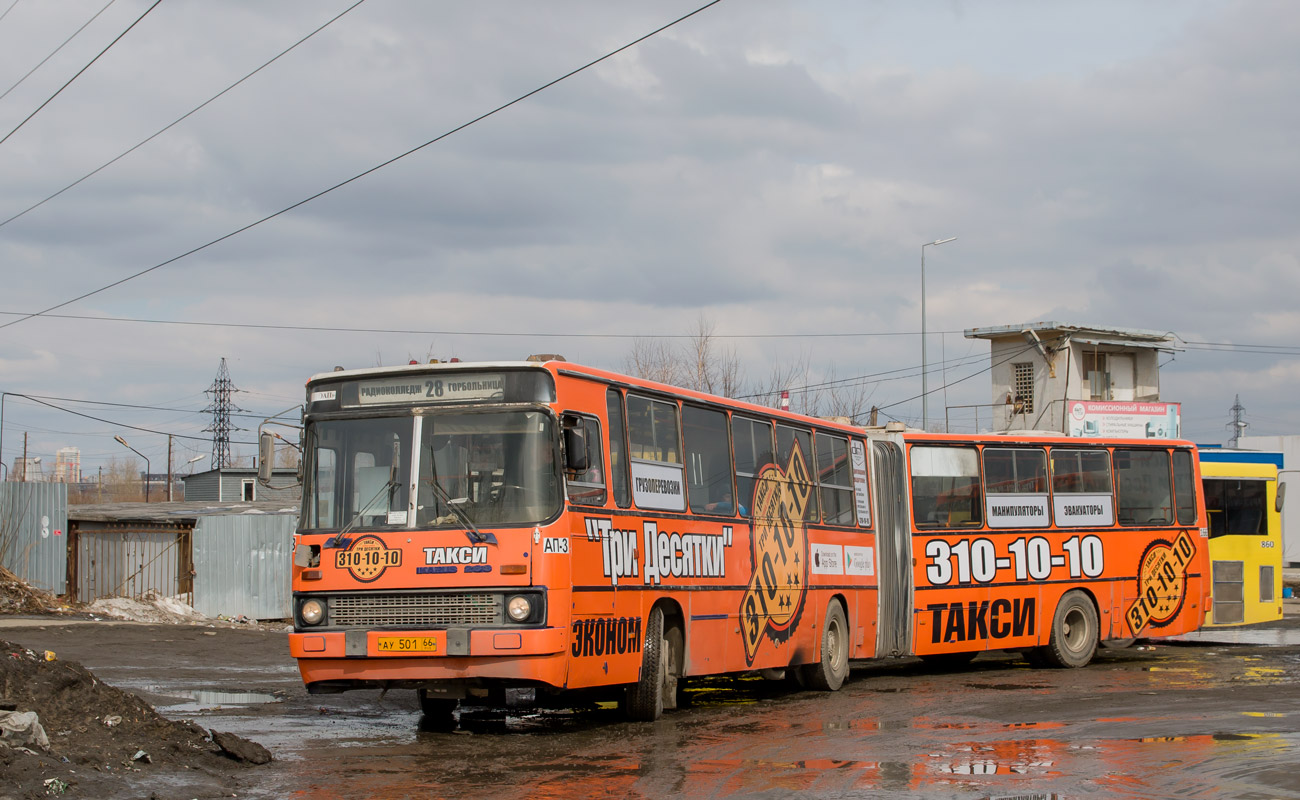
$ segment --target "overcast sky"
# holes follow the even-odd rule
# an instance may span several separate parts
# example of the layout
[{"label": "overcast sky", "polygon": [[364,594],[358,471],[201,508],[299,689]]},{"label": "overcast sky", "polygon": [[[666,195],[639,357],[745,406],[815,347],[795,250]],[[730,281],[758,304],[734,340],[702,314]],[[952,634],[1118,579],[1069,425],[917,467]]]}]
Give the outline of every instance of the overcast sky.
[{"label": "overcast sky", "polygon": [[[319,371],[438,358],[513,359],[544,351],[621,370],[636,336],[685,335],[703,315],[736,351],[750,380],[762,381],[775,365],[807,361],[807,382],[896,371],[865,389],[893,418],[920,421],[920,244],[956,235],[958,241],[925,250],[930,362],[951,362],[929,408],[933,418],[947,405],[991,402],[986,341],[964,339],[962,329],[1044,320],[1175,332],[1188,349],[1162,358],[1162,400],[1182,402],[1183,435],[1200,442],[1226,442],[1230,408],[1239,393],[1253,435],[1300,432],[1300,2],[1223,0],[786,2],[726,0],[622,53],[333,192],[206,249],[52,312],[0,329],[0,391],[174,409],[149,410],[48,401],[104,420],[86,419],[10,396],[4,404],[2,459],[12,467],[27,431],[29,453],[52,465],[58,447],[79,446],[85,471],[130,454],[112,440],[120,434],[164,472],[168,432],[177,437],[176,464],[211,450],[199,409],[224,357],[244,410],[266,416],[301,402],[304,379]],[[444,2],[367,0],[249,80],[79,185],[0,227],[0,325],[94,291],[238,230],[465,124],[699,7],[696,2]],[[35,116],[17,126],[149,8],[147,0],[117,0],[0,103],[0,157],[0,221],[21,213],[167,126],[348,8],[352,0],[255,2],[163,1]],[[107,0],[0,1],[0,93],[6,91],[106,5]],[[309,330],[173,325],[139,320],[317,327]]]}]

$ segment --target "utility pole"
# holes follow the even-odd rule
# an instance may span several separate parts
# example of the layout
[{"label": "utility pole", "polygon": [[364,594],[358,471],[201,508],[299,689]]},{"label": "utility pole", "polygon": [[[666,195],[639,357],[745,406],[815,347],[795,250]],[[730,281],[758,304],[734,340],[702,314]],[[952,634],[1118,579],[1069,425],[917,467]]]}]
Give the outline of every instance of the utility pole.
[{"label": "utility pole", "polygon": [[1233,415],[1233,420],[1228,426],[1232,431],[1232,437],[1230,441],[1230,448],[1234,449],[1238,449],[1238,443],[1240,437],[1249,424],[1243,420],[1243,416],[1245,409],[1240,402],[1239,394],[1234,397],[1234,404],[1230,409]]},{"label": "utility pole", "polygon": [[28,462],[27,457],[28,432],[24,432],[23,456],[22,465],[23,463],[22,476],[22,482],[26,483],[27,479]]},{"label": "utility pole", "polygon": [[173,436],[168,434],[167,480],[167,496],[168,502],[173,502],[173,486],[172,463],[172,454]]},{"label": "utility pole", "polygon": [[102,488],[102,465],[100,465],[98,469],[98,502],[103,503]]}]

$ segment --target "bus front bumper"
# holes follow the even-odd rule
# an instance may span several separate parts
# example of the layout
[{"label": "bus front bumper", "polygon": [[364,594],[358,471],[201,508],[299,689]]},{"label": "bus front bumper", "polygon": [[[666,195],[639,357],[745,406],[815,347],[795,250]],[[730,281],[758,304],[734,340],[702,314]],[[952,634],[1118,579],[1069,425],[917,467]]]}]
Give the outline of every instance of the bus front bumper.
[{"label": "bus front bumper", "polygon": [[369,683],[448,680],[470,677],[516,681],[536,681],[558,687],[564,686],[567,638],[564,628],[547,628],[518,630],[454,628],[428,631],[361,630],[294,632],[289,635],[290,653],[297,660],[305,683],[309,685],[323,681],[344,681]]}]

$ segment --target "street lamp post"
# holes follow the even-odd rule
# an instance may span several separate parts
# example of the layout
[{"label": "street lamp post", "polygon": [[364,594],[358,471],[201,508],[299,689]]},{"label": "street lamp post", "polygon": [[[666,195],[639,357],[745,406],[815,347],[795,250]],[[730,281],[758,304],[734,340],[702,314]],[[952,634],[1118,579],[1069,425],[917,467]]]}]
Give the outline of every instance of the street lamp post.
[{"label": "street lamp post", "polygon": [[[207,454],[201,454],[187,460],[186,465],[189,469],[187,474],[192,475],[193,469],[192,465],[201,460],[207,458]],[[169,481],[169,501],[171,498],[171,491],[172,487]]]},{"label": "street lamp post", "polygon": [[144,481],[145,503],[149,503],[149,477],[151,470],[149,459],[137,450],[129,445],[121,436],[115,436],[114,438],[117,442],[138,455],[146,461],[146,470],[144,474]]},{"label": "street lamp post", "polygon": [[927,335],[925,290],[925,247],[935,246],[954,241],[958,237],[951,237],[924,243],[921,247],[921,292],[922,356],[922,374],[923,430],[928,430],[928,382]]}]

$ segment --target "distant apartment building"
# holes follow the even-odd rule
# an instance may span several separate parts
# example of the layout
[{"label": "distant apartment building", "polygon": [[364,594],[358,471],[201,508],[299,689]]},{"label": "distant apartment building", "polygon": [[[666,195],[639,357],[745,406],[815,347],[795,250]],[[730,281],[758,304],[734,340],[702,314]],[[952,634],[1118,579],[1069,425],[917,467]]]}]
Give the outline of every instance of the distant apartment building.
[{"label": "distant apartment building", "polygon": [[59,482],[75,484],[81,482],[81,454],[78,447],[65,447],[57,450],[53,480]]},{"label": "distant apartment building", "polygon": [[47,480],[43,467],[42,457],[37,456],[15,458],[13,470],[13,480],[33,482],[41,482]]}]

